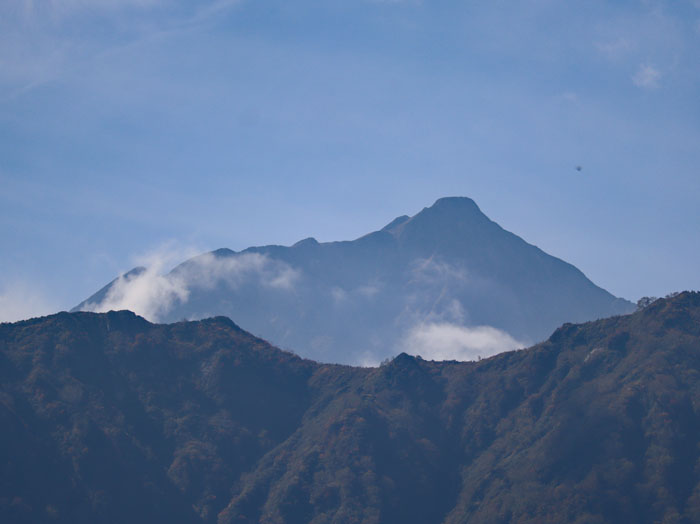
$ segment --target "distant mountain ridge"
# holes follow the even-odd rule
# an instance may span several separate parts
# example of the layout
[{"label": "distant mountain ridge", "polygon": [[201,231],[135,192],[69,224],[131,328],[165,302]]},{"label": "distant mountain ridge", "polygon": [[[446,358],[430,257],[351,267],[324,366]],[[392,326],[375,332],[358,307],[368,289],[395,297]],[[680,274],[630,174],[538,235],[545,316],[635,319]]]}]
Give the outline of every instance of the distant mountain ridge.
[{"label": "distant mountain ridge", "polygon": [[310,237],[289,247],[277,246],[252,247],[238,253],[224,248],[185,261],[163,277],[139,268],[116,280],[77,306],[74,310],[133,309],[149,318],[166,322],[223,315],[236,319],[244,328],[276,344],[320,361],[348,363],[375,362],[403,351],[432,357],[431,348],[438,342],[456,358],[475,358],[541,340],[563,322],[579,322],[633,311],[633,305],[592,284],[576,267],[549,255],[502,228],[485,216],[472,199],[461,197],[442,198],[412,217],[400,216],[385,227],[352,241],[320,243]]},{"label": "distant mountain ridge", "polygon": [[683,293],[670,299],[662,299],[633,314],[578,325],[566,324],[538,346],[474,362],[432,362],[402,354],[377,369],[319,364],[279,350],[245,332],[226,317],[156,326],[129,312],[59,314],[0,327],[0,522],[206,522],[254,524],[426,524],[677,523],[700,522],[700,293]]}]

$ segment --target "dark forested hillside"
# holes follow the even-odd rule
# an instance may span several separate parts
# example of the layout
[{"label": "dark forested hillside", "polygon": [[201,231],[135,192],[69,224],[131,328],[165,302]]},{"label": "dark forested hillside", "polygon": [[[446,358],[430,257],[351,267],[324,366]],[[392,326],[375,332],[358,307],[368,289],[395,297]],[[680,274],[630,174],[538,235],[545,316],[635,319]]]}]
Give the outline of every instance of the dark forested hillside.
[{"label": "dark forested hillside", "polygon": [[659,301],[634,314],[578,325],[565,324],[543,344],[476,362],[431,362],[403,354],[378,369],[316,364],[277,349],[243,331],[226,318],[155,326],[128,312],[68,313],[0,326],[0,522],[114,522],[329,523],[628,523],[692,523],[700,519],[700,293],[685,293]]}]

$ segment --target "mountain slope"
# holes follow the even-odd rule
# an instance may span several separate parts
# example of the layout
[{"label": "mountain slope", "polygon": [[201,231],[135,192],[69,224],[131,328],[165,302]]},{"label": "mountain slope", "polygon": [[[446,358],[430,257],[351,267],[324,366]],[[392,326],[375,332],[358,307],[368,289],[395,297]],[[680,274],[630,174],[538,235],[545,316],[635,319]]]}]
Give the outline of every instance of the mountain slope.
[{"label": "mountain slope", "polygon": [[173,520],[185,522],[342,523],[640,522],[698,522],[700,514],[700,293],[684,293],[631,315],[560,328],[545,342],[526,350],[505,353],[479,362],[431,362],[403,354],[378,369],[316,364],[276,349],[246,333],[225,318],[155,326],[128,312],[63,314],[0,326],[0,417],[2,421],[0,520],[14,522],[44,520],[90,522]]},{"label": "mountain slope", "polygon": [[[412,217],[400,217],[382,229],[353,241],[321,243],[308,238],[290,247],[276,246],[254,247],[237,253],[224,248],[190,259],[163,276],[139,268],[119,278],[77,306],[74,310],[104,311],[128,308],[153,320],[168,322],[222,315],[234,318],[246,329],[282,347],[291,348],[303,356],[323,361],[349,363],[376,362],[404,351],[429,356],[436,341],[451,338],[451,347],[444,346],[449,358],[472,359],[541,340],[564,322],[579,322],[632,311],[631,304],[594,285],[575,267],[547,254],[489,220],[471,199],[465,198],[444,198]],[[462,327],[492,326],[492,330],[473,332]]]}]

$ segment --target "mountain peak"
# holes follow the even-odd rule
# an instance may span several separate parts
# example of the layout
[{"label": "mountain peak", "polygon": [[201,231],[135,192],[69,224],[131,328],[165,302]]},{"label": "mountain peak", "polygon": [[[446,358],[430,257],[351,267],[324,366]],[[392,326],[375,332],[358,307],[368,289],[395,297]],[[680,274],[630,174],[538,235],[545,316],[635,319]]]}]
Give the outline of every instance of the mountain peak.
[{"label": "mountain peak", "polygon": [[425,208],[412,218],[414,220],[418,219],[422,221],[426,219],[437,220],[441,223],[445,222],[454,223],[462,222],[466,220],[470,222],[479,222],[484,221],[489,222],[488,217],[484,214],[473,200],[467,197],[446,197],[436,200],[432,206]]},{"label": "mountain peak", "polygon": [[405,215],[397,217],[388,224],[383,227],[381,231],[400,232],[403,225],[417,218],[423,218],[426,216],[445,218],[451,220],[468,216],[475,217],[485,217],[476,203],[471,199],[467,197],[462,197],[455,196],[439,198],[432,206],[425,208],[413,217]]},{"label": "mountain peak", "polygon": [[461,204],[476,205],[475,201],[469,197],[463,196],[448,196],[439,198],[435,201],[432,207],[440,205],[457,205]]},{"label": "mountain peak", "polygon": [[[432,206],[424,208],[418,213],[399,227],[394,229],[405,239],[411,237],[413,241],[424,247],[429,246],[433,250],[441,246],[450,251],[457,245],[462,245],[466,239],[474,239],[478,237],[482,241],[488,241],[501,233],[492,229],[494,224],[480,209],[472,199],[465,197],[445,197],[437,200]],[[483,244],[478,249],[484,250]]]},{"label": "mountain peak", "polygon": [[218,248],[210,253],[216,257],[229,257],[236,254],[236,252],[228,248]]},{"label": "mountain peak", "polygon": [[[209,264],[209,258],[191,258],[163,277],[169,284],[162,294],[159,279],[126,279],[114,282],[79,305],[76,309],[109,310],[121,296],[120,308],[132,305],[139,311],[151,311],[152,321],[173,321],[222,315],[232,317],[239,326],[283,347],[303,349],[303,356],[338,363],[361,363],[366,353],[380,361],[412,343],[411,353],[420,353],[429,360],[441,358],[472,358],[459,352],[436,355],[444,333],[458,333],[457,327],[489,326],[507,334],[502,346],[510,350],[517,341],[539,341],[549,336],[554,328],[566,321],[578,322],[631,311],[634,307],[597,287],[576,268],[543,252],[488,218],[470,197],[443,197],[411,216],[399,216],[382,229],[349,241],[319,243],[310,236],[291,246],[254,246],[238,252],[222,249],[212,253],[226,263]],[[425,318],[436,319],[427,324],[418,321]],[[107,296],[112,288],[119,293]]]},{"label": "mountain peak", "polygon": [[319,244],[317,240],[315,238],[311,237],[307,237],[307,238],[301,240],[295,243],[292,247],[298,248],[301,247],[305,247],[316,246]]},{"label": "mountain peak", "polygon": [[428,209],[441,210],[455,210],[476,212],[480,214],[482,213],[475,201],[470,198],[466,197],[452,196],[454,197],[446,197],[440,198]]}]

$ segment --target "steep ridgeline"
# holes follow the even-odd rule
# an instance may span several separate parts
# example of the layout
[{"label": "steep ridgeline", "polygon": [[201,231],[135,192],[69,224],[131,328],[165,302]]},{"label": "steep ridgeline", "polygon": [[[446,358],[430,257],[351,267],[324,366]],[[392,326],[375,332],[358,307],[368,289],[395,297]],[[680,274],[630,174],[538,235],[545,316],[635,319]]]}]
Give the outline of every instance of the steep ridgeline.
[{"label": "steep ridgeline", "polygon": [[317,364],[271,347],[224,318],[154,326],[129,312],[60,314],[0,327],[0,522],[151,522],[424,524],[429,523],[688,523],[700,521],[700,293],[685,293],[657,302],[635,314],[578,325],[566,324],[538,346],[474,362],[432,362],[402,354],[378,369]]},{"label": "steep ridgeline", "polygon": [[[632,305],[596,286],[573,266],[547,254],[489,220],[470,198],[444,198],[412,217],[399,217],[381,230],[352,241],[320,243],[310,238],[289,247],[276,246],[254,247],[237,253],[224,248],[186,261],[163,278],[139,267],[113,282],[73,309],[95,311],[131,309],[151,320],[168,322],[222,315],[236,319],[243,328],[278,345],[319,361],[346,363],[378,362],[402,351],[436,357],[428,353],[434,341],[452,333],[453,345],[464,350],[466,359],[541,341],[563,322],[581,322],[633,311]],[[481,347],[470,345],[469,333],[453,329],[463,326],[492,326],[496,340]]]}]

